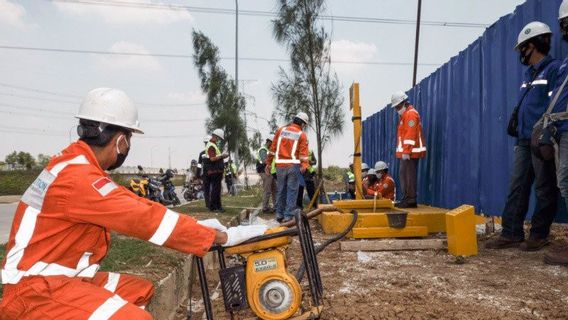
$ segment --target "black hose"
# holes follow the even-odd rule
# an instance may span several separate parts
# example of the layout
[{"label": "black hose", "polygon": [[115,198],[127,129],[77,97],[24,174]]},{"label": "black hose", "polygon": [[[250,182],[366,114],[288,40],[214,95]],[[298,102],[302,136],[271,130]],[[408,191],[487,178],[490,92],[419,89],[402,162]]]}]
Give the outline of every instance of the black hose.
[{"label": "black hose", "polygon": [[[345,237],[353,228],[358,218],[358,212],[354,209],[352,209],[351,212],[353,214],[353,218],[351,222],[348,227],[339,234],[325,241],[321,244],[315,248],[315,254],[318,254],[331,244]],[[303,277],[305,273],[305,262],[302,262],[295,276],[299,283],[301,282]]]}]

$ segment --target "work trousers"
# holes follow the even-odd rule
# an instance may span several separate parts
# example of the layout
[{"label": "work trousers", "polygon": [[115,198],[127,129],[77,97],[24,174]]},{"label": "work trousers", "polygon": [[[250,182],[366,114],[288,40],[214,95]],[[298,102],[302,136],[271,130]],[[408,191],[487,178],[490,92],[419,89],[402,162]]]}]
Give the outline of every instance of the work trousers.
[{"label": "work trousers", "polygon": [[[297,201],[297,205],[300,209],[304,209],[303,208],[304,190],[306,190],[308,195],[309,200],[312,201],[313,198],[315,193],[315,182],[313,177],[308,177],[310,178],[305,178],[305,187],[301,186],[299,186]],[[317,208],[317,198],[314,204],[314,208]]]},{"label": "work trousers", "polygon": [[417,202],[417,171],[418,163],[419,159],[412,158],[408,160],[404,160],[400,159],[399,177],[401,186],[402,196],[401,203],[408,203],[412,204]]},{"label": "work trousers", "polygon": [[518,240],[524,240],[524,231],[523,226],[529,206],[530,195],[533,183],[535,183],[536,201],[536,206],[531,221],[530,239],[543,239],[547,238],[550,232],[550,227],[555,217],[558,207],[558,199],[559,193],[556,181],[556,173],[554,160],[546,161],[539,159],[532,154],[530,146],[530,140],[519,140],[514,149],[514,161],[509,188],[509,192],[502,217],[502,236]]},{"label": "work trousers", "polygon": [[271,206],[270,205],[270,199],[272,196],[272,208],[276,208],[276,183],[272,176],[272,175],[261,172],[260,175],[263,185],[263,198],[262,207],[264,211],[270,210]]},{"label": "work trousers", "polygon": [[294,211],[296,208],[296,204],[299,186],[299,179],[301,174],[299,164],[286,167],[277,167],[277,197],[276,214],[277,218],[282,218],[285,220],[293,219],[294,215]]},{"label": "work trousers", "polygon": [[218,210],[222,209],[221,200],[221,194],[223,175],[221,172],[220,174],[216,174],[210,175],[209,176],[211,186],[210,201],[209,205],[210,203],[209,209],[212,210]]},{"label": "work trousers", "polygon": [[23,278],[17,285],[5,285],[2,303],[0,307],[0,320],[27,320],[50,319],[66,320],[99,319],[125,320],[132,319],[152,319],[151,315],[143,309],[149,302],[154,292],[153,284],[149,281],[130,275],[114,273],[100,272],[92,278],[87,278],[60,276],[37,276]]},{"label": "work trousers", "polygon": [[558,153],[557,166],[558,168],[557,173],[558,185],[562,197],[565,202],[567,209],[568,207],[568,132],[561,132],[560,137],[558,148]]},{"label": "work trousers", "polygon": [[205,204],[208,209],[212,209],[210,208],[211,188],[211,181],[209,175],[205,174],[202,175],[203,183],[203,193],[205,201]]}]

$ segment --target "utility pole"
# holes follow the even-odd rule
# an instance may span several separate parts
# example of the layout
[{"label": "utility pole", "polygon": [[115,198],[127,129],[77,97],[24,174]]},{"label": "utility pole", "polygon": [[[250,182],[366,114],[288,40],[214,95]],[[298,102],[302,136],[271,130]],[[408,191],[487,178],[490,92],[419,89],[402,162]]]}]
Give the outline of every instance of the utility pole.
[{"label": "utility pole", "polygon": [[[238,4],[238,0],[235,0],[235,85],[236,95],[237,99],[236,99],[235,103],[239,103],[239,87],[238,66],[238,61],[239,63],[238,54],[238,19],[239,13]],[[237,140],[237,146],[235,146],[235,157],[234,162],[239,163],[238,145],[239,145]],[[246,127],[245,129],[245,136],[246,134]],[[246,173],[246,168],[245,171]]]},{"label": "utility pole", "polygon": [[[246,83],[251,82],[255,82],[259,80],[253,79],[244,79],[239,81],[242,82],[243,88],[242,93],[243,91],[243,96],[246,100],[245,85]],[[245,136],[248,140],[247,113],[246,106],[246,102],[245,100],[244,118],[245,132]],[[249,186],[248,181],[248,177],[247,168],[244,164],[244,161],[243,164],[244,173],[245,181],[245,185],[248,189]],[[237,88],[239,83],[237,81]]]},{"label": "utility pole", "polygon": [[421,6],[422,0],[418,0],[417,19],[416,27],[415,46],[414,62],[413,79],[412,85],[413,87],[416,85],[417,71],[418,62],[419,40],[420,31],[421,11]]},{"label": "utility pole", "polygon": [[171,146],[169,146],[168,149],[168,168],[171,169]]}]

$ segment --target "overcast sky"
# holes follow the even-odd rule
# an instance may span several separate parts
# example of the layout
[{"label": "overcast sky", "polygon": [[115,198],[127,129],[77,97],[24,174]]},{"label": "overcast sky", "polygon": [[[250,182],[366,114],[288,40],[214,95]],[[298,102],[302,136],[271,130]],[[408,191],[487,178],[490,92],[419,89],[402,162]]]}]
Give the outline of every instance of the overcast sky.
[{"label": "overcast sky", "polygon": [[[14,150],[30,151],[35,157],[38,153],[54,154],[66,147],[70,140],[76,140],[74,115],[83,96],[91,89],[103,86],[121,88],[139,105],[141,126],[147,134],[135,137],[126,165],[167,167],[169,149],[173,167],[187,167],[191,158],[196,158],[203,145],[201,141],[205,133],[204,120],[209,116],[192,58],[104,55],[98,54],[6,49],[10,47],[184,55],[192,55],[191,32],[194,28],[203,31],[220,48],[224,69],[234,77],[235,33],[234,14],[204,12],[200,9],[174,10],[109,6],[93,4],[101,0],[81,0],[92,4],[41,0],[0,0],[0,97],[0,160]],[[408,89],[411,84],[415,26],[411,24],[343,21],[339,20],[324,20],[324,25],[332,36],[332,61],[373,63],[333,63],[344,89],[346,118],[345,132],[324,152],[324,167],[332,164],[347,166],[353,147],[352,128],[348,106],[348,88],[354,80],[360,82],[362,112],[366,118],[387,104],[393,91]],[[276,80],[279,65],[287,66],[286,62],[255,60],[259,58],[288,58],[286,51],[272,39],[270,16],[248,14],[239,16],[239,76],[248,99],[247,110],[259,116],[248,115],[249,127],[260,129],[264,137],[268,133],[265,118],[269,118],[274,105],[270,90],[271,83]],[[513,11],[523,0],[423,0],[422,19],[427,22],[456,22],[489,25],[500,17]],[[482,34],[484,27],[451,27],[432,23],[421,28],[418,77],[424,78]],[[406,20],[416,20],[416,0],[380,0],[356,1],[334,0],[327,2],[327,14],[333,16]],[[150,3],[234,10],[234,1],[163,0]],[[274,11],[276,2],[267,0],[240,0],[239,9],[245,11]],[[142,4],[150,1],[127,1]]]}]

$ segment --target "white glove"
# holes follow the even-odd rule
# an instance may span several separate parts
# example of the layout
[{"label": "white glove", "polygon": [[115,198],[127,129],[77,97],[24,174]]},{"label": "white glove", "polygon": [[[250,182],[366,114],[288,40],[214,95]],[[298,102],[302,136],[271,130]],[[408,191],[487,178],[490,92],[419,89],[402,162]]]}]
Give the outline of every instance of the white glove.
[{"label": "white glove", "polygon": [[408,154],[403,154],[402,157],[403,160],[410,160],[410,155]]},{"label": "white glove", "polygon": [[226,232],[227,234],[227,242],[221,246],[227,247],[236,245],[241,243],[247,240],[264,234],[268,227],[265,225],[248,225],[246,226],[240,226],[228,228]]},{"label": "white glove", "polygon": [[198,224],[220,231],[225,232],[227,231],[227,227],[226,227],[220,223],[218,219],[207,219],[205,220],[197,221]]}]

